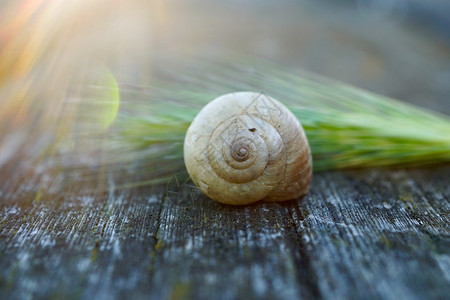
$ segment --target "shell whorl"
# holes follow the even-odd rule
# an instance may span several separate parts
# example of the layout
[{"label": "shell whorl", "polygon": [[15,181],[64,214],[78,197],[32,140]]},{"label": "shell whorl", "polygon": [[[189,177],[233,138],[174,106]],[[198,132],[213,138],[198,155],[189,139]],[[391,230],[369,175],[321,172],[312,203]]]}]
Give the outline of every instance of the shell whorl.
[{"label": "shell whorl", "polygon": [[303,195],[308,191],[311,178],[312,162],[309,146],[303,130],[299,122],[291,112],[279,102],[263,94],[248,92],[240,92],[221,96],[205,106],[193,121],[187,132],[184,145],[184,156],[186,167],[194,183],[207,195],[216,201],[228,204],[249,204],[260,200],[271,201],[279,201],[297,198]]}]

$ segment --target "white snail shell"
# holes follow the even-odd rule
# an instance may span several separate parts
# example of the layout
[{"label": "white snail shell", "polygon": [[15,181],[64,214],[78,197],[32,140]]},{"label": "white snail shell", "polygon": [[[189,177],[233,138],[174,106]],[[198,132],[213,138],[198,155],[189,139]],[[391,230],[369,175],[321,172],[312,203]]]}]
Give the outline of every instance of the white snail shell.
[{"label": "white snail shell", "polygon": [[310,185],[312,174],[312,161],[310,149],[304,130],[297,119],[286,107],[276,100],[260,93],[246,92],[238,92],[220,96],[205,106],[194,119],[187,132],[184,144],[184,159],[187,170],[192,180],[200,189],[205,194],[216,201],[227,204],[242,205],[260,201],[280,201],[298,198],[306,194]]}]

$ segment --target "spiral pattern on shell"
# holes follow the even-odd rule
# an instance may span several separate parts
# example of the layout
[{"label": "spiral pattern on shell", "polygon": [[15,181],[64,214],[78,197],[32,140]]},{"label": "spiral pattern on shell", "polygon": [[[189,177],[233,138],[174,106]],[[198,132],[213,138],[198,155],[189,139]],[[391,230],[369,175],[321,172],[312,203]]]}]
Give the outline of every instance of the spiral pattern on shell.
[{"label": "spiral pattern on shell", "polygon": [[263,94],[250,92],[238,92],[221,96],[211,102],[203,108],[193,121],[186,134],[184,146],[184,158],[186,167],[191,178],[201,191],[211,198],[221,203],[241,205],[256,202],[260,200],[269,201],[280,201],[294,199],[302,196],[307,193],[311,181],[312,171],[312,161],[308,141],[301,125],[292,113],[278,101]]}]

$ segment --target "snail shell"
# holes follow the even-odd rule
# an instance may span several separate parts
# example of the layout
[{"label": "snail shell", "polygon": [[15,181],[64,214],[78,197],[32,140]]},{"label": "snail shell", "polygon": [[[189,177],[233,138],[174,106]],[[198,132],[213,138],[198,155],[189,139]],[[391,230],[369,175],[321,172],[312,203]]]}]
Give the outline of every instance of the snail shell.
[{"label": "snail shell", "polygon": [[187,132],[184,144],[184,159],[187,170],[192,180],[204,194],[219,202],[227,204],[242,205],[260,201],[280,201],[298,198],[306,194],[310,185],[312,174],[312,161],[310,149],[304,130],[297,119],[286,107],[276,100],[263,94],[250,92],[238,92],[220,96],[205,106],[194,119]]}]

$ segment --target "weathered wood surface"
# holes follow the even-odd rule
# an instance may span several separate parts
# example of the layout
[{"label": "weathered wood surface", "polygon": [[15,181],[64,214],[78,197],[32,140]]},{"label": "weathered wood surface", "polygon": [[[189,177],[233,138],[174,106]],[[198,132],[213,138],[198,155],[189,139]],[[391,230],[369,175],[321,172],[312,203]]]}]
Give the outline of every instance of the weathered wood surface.
[{"label": "weathered wood surface", "polygon": [[172,193],[165,197],[165,187],[124,191],[102,195],[81,196],[77,188],[63,195],[50,195],[34,190],[32,181],[13,190],[3,187],[1,196],[0,217],[0,298],[24,299],[37,298],[130,299],[230,299],[242,297],[276,299],[445,299],[450,292],[450,166],[418,170],[373,170],[319,173],[315,175],[311,191],[304,199],[283,204],[260,204],[244,207],[225,206],[212,201],[185,186],[180,189],[177,197]]},{"label": "weathered wood surface", "polygon": [[[168,197],[164,186],[106,193],[85,193],[85,187],[69,179],[64,183],[57,178],[39,178],[34,173],[21,171],[21,152],[0,168],[0,299],[52,298],[57,299],[225,299],[242,298],[293,299],[448,299],[450,292],[450,166],[420,169],[344,171],[314,174],[311,192],[302,200],[281,204],[261,204],[236,208],[215,203],[187,187],[177,189],[172,186]],[[444,0],[399,2],[411,3],[409,13],[397,12],[405,19],[389,18],[382,5],[372,13],[370,4],[363,13],[353,5],[342,5],[335,1],[293,1],[285,6],[273,2],[257,9],[250,2],[241,6],[196,1],[199,5],[170,11],[172,30],[165,31],[153,50],[164,53],[174,51],[200,53],[214,44],[213,51],[227,50],[270,58],[290,66],[302,68],[381,93],[422,105],[448,114],[450,110],[448,74],[450,64],[448,44],[439,37],[448,37],[448,16],[443,8],[436,10],[441,17],[424,18],[422,14],[430,11],[416,8],[433,2],[447,4]],[[436,27],[440,35],[421,30],[427,27]],[[148,72],[140,64],[131,72]],[[56,186],[43,191],[40,184],[45,179],[47,186]]]}]

